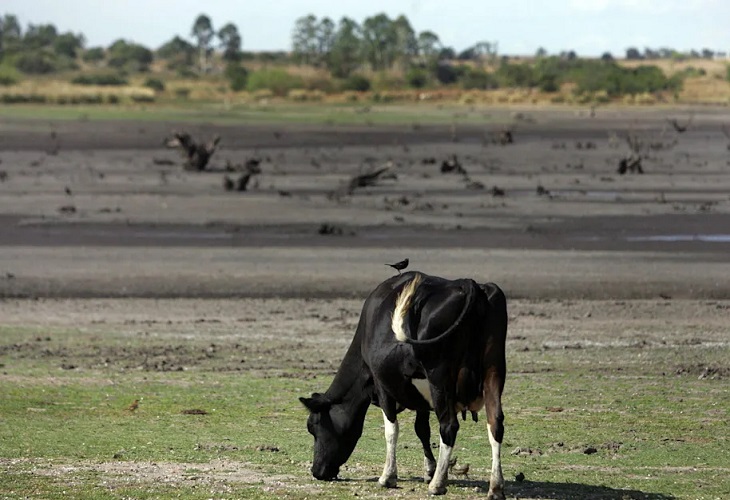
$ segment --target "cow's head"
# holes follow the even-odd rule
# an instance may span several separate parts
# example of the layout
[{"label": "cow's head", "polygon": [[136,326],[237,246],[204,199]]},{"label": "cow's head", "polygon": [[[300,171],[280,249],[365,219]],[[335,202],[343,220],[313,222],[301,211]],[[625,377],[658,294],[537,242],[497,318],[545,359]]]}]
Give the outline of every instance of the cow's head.
[{"label": "cow's head", "polygon": [[331,480],[336,479],[340,468],[350,457],[362,432],[362,422],[358,422],[358,418],[349,411],[347,405],[340,403],[334,403],[322,394],[314,393],[311,398],[299,398],[302,403],[310,412],[307,424],[308,431],[314,436],[314,456],[311,471],[315,478],[321,480]]}]

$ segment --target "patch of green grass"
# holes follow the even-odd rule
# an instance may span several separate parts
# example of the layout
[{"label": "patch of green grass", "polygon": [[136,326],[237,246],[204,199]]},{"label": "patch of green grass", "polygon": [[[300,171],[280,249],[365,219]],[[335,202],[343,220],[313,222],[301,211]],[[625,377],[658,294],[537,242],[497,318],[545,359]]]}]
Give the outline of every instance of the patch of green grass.
[{"label": "patch of green grass", "polygon": [[[193,353],[221,341],[201,335],[195,338],[153,337],[120,332],[7,327],[0,330],[0,490],[7,495],[46,498],[154,498],[179,496],[185,498],[282,498],[374,496],[384,494],[375,481],[382,469],[384,446],[381,411],[374,407],[369,411],[364,434],[340,475],[346,480],[330,483],[315,482],[309,474],[312,440],[305,427],[306,413],[296,398],[327,387],[332,378],[326,367],[313,378],[276,376],[282,371],[297,375],[283,355],[270,368],[254,365],[238,374],[228,365],[231,345],[212,353],[210,364],[190,355],[185,371],[156,371],[122,363],[127,355],[165,343],[178,355],[183,344]],[[504,399],[506,431],[502,457],[508,495],[524,498],[726,498],[729,494],[728,385],[725,379],[701,379],[669,373],[678,357],[727,357],[727,347],[711,352],[678,348],[642,349],[643,363],[635,365],[628,359],[637,355],[627,348],[509,352],[510,367]],[[486,485],[491,461],[484,419],[478,423],[462,422],[455,451],[460,463],[471,464],[470,477],[453,479],[449,494],[467,497]],[[413,431],[413,413],[401,414],[401,437],[398,444],[400,487],[398,497],[423,498],[421,446]],[[257,358],[256,343],[269,350],[271,340],[250,340],[249,353]],[[168,468],[163,479],[154,474],[154,467]],[[205,415],[183,414],[188,409],[205,410]],[[433,442],[437,442],[437,425],[432,417]],[[519,471],[527,477],[522,483],[513,481]],[[76,369],[62,369],[62,363],[75,363]],[[140,406],[133,411],[127,409],[136,398]],[[103,345],[117,355],[97,351]],[[106,354],[106,366],[96,358]]]}]

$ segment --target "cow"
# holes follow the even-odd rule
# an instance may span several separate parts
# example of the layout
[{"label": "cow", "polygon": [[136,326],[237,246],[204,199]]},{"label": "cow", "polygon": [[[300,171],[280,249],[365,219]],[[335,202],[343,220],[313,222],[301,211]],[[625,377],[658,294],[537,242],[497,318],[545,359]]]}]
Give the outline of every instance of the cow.
[{"label": "cow", "polygon": [[[479,409],[485,407],[492,462],[488,500],[504,499],[504,484],[500,456],[504,430],[501,398],[506,376],[505,344],[507,329],[506,297],[501,289],[493,283],[479,284],[470,279],[450,280],[413,271],[389,278],[376,287],[364,303],[355,335],[327,392],[299,399],[309,411],[307,429],[314,437],[314,456],[311,472],[319,480],[336,480],[340,468],[349,458],[361,436],[368,407],[372,403],[383,411],[386,445],[386,462],[378,484],[384,487],[395,487],[397,483],[396,446],[399,430],[397,415],[406,408],[416,412],[415,431],[423,446],[425,477],[430,494],[445,494],[449,463],[459,427],[458,413],[465,419],[467,409],[476,422]],[[438,461],[431,450],[429,417],[432,410],[438,418],[440,438]]]}]

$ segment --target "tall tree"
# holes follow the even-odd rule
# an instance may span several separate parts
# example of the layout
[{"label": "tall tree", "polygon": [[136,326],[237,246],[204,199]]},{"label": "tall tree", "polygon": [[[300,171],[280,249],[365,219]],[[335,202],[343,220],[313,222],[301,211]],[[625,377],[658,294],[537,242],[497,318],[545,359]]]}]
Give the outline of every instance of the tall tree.
[{"label": "tall tree", "polygon": [[211,43],[215,33],[211,20],[206,14],[201,14],[196,18],[191,31],[191,35],[197,40],[199,55],[199,68],[201,73],[204,74],[208,72],[208,56],[211,50]]},{"label": "tall tree", "polygon": [[413,60],[418,54],[418,43],[416,35],[409,21],[404,15],[401,15],[392,23],[391,28],[393,32],[392,36],[396,45],[394,49],[393,62],[399,64],[402,70],[408,68]]},{"label": "tall tree", "polygon": [[182,70],[188,70],[194,63],[194,59],[196,48],[190,43],[179,36],[175,37],[158,48],[156,52],[159,57],[166,60],[169,69]]},{"label": "tall tree", "polygon": [[6,14],[2,17],[0,17],[0,58],[2,58],[3,54],[18,47],[20,44],[22,36],[22,29],[16,16],[10,14]]},{"label": "tall tree", "polygon": [[397,41],[395,36],[396,32],[393,28],[393,22],[386,14],[382,13],[365,19],[362,26],[362,33],[364,54],[365,58],[373,70],[381,70],[389,68],[392,64],[394,60],[394,50],[397,46]]},{"label": "tall tree", "polygon": [[362,51],[361,29],[358,23],[350,18],[344,17],[339,22],[338,28],[335,34],[333,45],[329,56],[327,60],[328,67],[334,76],[340,78],[346,78],[360,66]]},{"label": "tall tree", "polygon": [[23,38],[23,45],[28,48],[35,49],[51,46],[58,35],[56,27],[51,24],[41,24],[37,25],[29,24],[28,29],[27,29]]},{"label": "tall tree", "polygon": [[320,65],[325,63],[333,47],[336,33],[334,22],[329,17],[325,17],[317,24],[317,58],[315,65]]},{"label": "tall tree", "polygon": [[296,19],[292,35],[292,50],[295,60],[301,64],[315,64],[318,52],[319,43],[318,30],[318,19],[312,14]]},{"label": "tall tree", "polygon": [[223,59],[228,62],[235,62],[240,60],[241,54],[242,38],[236,25],[229,22],[218,31],[218,37],[220,40],[223,51]]},{"label": "tall tree", "polygon": [[81,33],[77,35],[70,32],[66,32],[57,36],[53,43],[53,49],[57,54],[66,56],[73,59],[76,58],[78,51],[84,48],[85,38]]},{"label": "tall tree", "polygon": [[419,34],[417,40],[419,56],[427,63],[431,63],[438,60],[441,52],[442,48],[438,35],[431,31],[424,31]]}]

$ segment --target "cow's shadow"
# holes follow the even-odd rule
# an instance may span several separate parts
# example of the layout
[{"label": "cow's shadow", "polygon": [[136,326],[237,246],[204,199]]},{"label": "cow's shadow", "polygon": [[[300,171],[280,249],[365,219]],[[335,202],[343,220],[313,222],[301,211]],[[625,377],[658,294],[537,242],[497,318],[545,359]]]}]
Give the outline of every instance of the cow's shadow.
[{"label": "cow's shadow", "polygon": [[[605,486],[600,486],[577,483],[569,483],[530,481],[521,482],[511,481],[506,481],[505,490],[506,497],[529,498],[543,498],[557,500],[671,500],[677,498],[671,495],[626,489],[618,489]],[[486,494],[490,483],[484,481],[465,479],[457,479],[449,478],[448,486],[465,488]],[[415,477],[403,478],[399,481],[398,488],[405,488],[410,484],[424,483],[422,478]],[[369,478],[365,481],[377,482],[377,478]]]},{"label": "cow's shadow", "polygon": [[[635,499],[650,500],[673,500],[675,496],[658,493],[652,493],[638,490],[622,489],[578,483],[569,483],[534,481],[525,480],[521,482],[511,481],[506,481],[505,490],[506,497],[531,498],[547,498],[557,500],[631,500]],[[489,483],[485,481],[449,479],[449,485],[475,489],[488,492]]]}]

